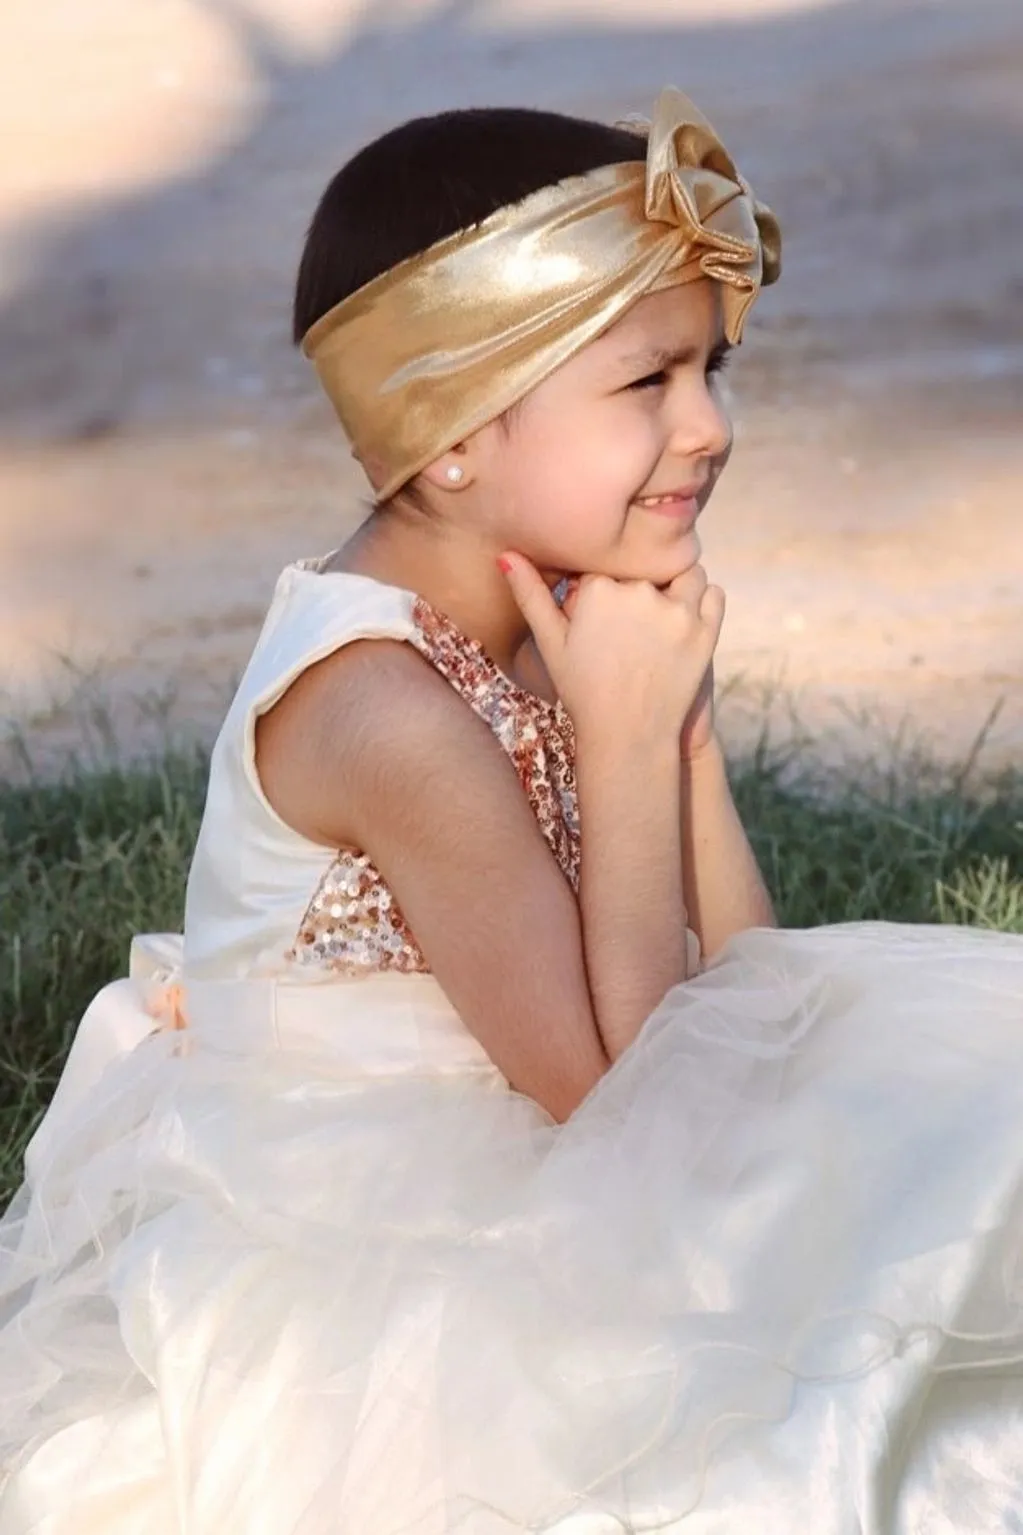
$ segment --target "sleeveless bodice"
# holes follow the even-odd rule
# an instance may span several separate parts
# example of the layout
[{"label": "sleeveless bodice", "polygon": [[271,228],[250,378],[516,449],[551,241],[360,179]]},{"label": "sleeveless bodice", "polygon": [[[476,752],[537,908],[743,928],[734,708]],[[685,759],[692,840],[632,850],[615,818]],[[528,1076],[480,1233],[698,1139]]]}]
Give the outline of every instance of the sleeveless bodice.
[{"label": "sleeveless bodice", "polygon": [[365,976],[380,972],[429,973],[427,962],[383,876],[361,849],[318,846],[285,824],[269,804],[260,784],[255,759],[255,726],[306,668],[350,642],[370,638],[393,638],[413,645],[487,725],[512,762],[547,843],[567,880],[578,886],[579,841],[572,724],[561,703],[551,703],[520,687],[498,668],[485,650],[421,597],[363,576],[323,571],[324,561],[305,561],[286,568],[279,580],[265,625],[214,748],[206,809],[189,880],[185,927],[185,969],[195,978],[218,979],[287,975],[297,979]]}]

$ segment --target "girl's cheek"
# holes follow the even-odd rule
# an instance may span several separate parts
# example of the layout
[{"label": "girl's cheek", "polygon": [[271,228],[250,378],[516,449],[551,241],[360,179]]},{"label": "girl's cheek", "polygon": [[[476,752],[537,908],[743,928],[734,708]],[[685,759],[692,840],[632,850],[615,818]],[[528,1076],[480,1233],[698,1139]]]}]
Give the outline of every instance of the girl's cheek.
[{"label": "girl's cheek", "polygon": [[604,451],[616,455],[623,464],[638,465],[643,473],[643,466],[657,461],[663,453],[666,434],[664,425],[657,410],[643,407],[638,401],[631,408],[618,411],[615,420],[608,425],[602,435]]}]

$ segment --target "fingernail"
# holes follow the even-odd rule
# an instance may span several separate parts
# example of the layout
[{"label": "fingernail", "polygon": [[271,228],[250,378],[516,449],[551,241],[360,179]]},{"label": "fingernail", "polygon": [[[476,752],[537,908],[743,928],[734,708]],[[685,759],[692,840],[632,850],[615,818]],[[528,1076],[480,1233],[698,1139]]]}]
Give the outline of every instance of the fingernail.
[{"label": "fingernail", "polygon": [[512,561],[504,554],[498,556],[496,562],[500,570],[504,573],[509,573],[512,568]]}]

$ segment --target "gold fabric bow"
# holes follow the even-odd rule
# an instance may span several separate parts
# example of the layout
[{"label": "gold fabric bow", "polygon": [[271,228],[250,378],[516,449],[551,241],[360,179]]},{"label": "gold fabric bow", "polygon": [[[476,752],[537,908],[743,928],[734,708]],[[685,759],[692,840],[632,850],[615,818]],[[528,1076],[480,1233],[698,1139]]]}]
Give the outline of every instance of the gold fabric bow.
[{"label": "gold fabric bow", "polygon": [[302,341],[358,457],[384,501],[440,455],[501,414],[608,328],[640,297],[707,276],[722,284],[724,333],[736,344],[760,287],[776,280],[780,270],[780,231],[775,217],[756,200],[706,119],[681,91],[663,91],[646,134],[646,161],[612,165],[550,186],[429,248],[378,277],[325,314]]}]

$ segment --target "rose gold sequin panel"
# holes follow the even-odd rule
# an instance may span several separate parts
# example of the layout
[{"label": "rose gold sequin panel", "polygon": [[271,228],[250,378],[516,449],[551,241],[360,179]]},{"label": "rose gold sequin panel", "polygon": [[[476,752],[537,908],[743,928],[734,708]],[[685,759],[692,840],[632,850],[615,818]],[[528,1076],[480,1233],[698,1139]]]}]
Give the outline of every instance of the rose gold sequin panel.
[{"label": "rose gold sequin panel", "polygon": [[[480,645],[461,634],[451,621],[418,598],[412,611],[416,626],[411,642],[487,724],[514,765],[541,830],[566,878],[577,889],[579,873],[579,838],[572,724],[561,704],[551,704],[518,687],[499,670]],[[427,973],[427,962],[382,877],[368,857],[355,851],[341,850],[322,880],[306,912],[289,959],[296,964],[354,976],[383,970]]]}]

